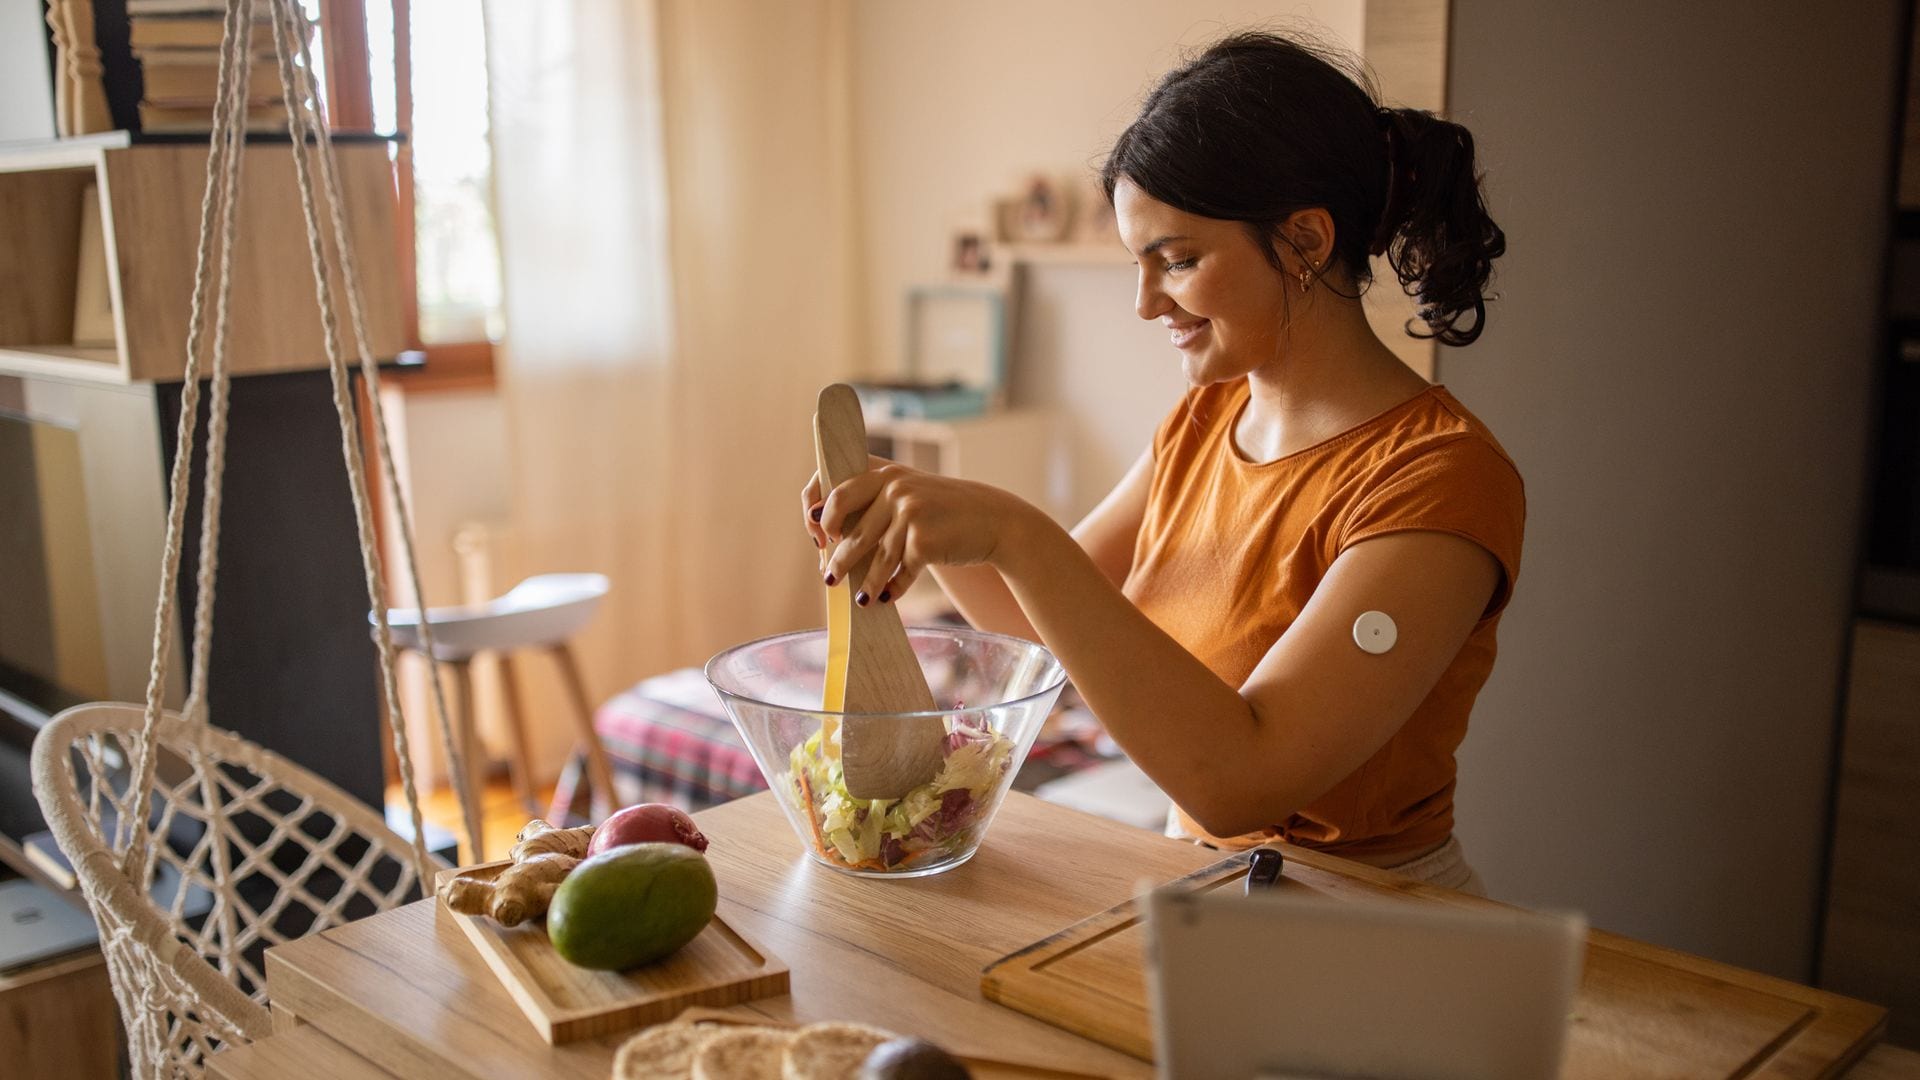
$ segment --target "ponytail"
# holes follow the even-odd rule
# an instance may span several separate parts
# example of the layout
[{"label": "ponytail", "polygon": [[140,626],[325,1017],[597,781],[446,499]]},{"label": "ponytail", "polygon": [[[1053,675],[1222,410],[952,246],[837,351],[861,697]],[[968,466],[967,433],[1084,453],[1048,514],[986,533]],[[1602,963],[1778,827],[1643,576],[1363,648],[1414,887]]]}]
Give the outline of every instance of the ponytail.
[{"label": "ponytail", "polygon": [[1378,111],[1389,163],[1387,193],[1369,254],[1384,255],[1404,289],[1419,301],[1418,313],[1428,332],[1408,332],[1452,346],[1470,345],[1480,334],[1485,322],[1485,295],[1494,260],[1505,252],[1504,233],[1487,213],[1475,167],[1473,138],[1466,128],[1424,111],[1400,108]]}]

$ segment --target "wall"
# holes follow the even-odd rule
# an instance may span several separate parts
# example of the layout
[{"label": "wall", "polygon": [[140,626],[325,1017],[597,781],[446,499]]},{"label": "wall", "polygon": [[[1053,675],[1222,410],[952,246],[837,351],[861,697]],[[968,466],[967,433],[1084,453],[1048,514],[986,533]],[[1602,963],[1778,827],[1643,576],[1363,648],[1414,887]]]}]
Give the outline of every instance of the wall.
[{"label": "wall", "polygon": [[1529,482],[1528,542],[1516,599],[1503,625],[1501,658],[1462,754],[1460,833],[1496,895],[1523,904],[1585,907],[1597,925],[1798,979],[1809,978],[1833,734],[1860,514],[1879,265],[1885,227],[1897,19],[1892,1],[1849,5],[1847,18],[1788,2],[1618,6],[1540,5],[1520,0],[1454,0],[1450,97],[1455,116],[1473,129],[1490,178],[1492,206],[1510,241],[1485,339],[1441,360],[1444,380],[1505,441]]},{"label": "wall", "polygon": [[[454,542],[461,530],[473,526],[502,526],[509,520],[507,446],[502,400],[490,389],[411,393],[383,383],[383,406],[399,476],[411,516],[420,584],[430,608],[481,602],[506,591],[514,582],[491,578],[471,583],[463,580]],[[434,715],[424,657],[404,653],[398,669],[402,709],[409,722],[409,754],[415,765],[417,783],[438,783],[446,771],[442,742]],[[490,658],[475,664],[475,714],[482,738],[501,757],[510,745]],[[390,607],[417,606],[400,531],[388,524],[381,536]],[[556,776],[570,744],[567,724],[551,722],[532,725],[536,776]],[[389,489],[380,483],[386,523],[395,521]],[[452,680],[445,680],[448,708],[456,708]]]},{"label": "wall", "polygon": [[[1357,50],[1362,40],[1362,0],[1166,3],[1149,0],[1058,0],[1041,5],[998,0],[962,4],[855,0],[852,26],[855,179],[860,206],[863,318],[861,348],[867,371],[892,372],[900,360],[902,296],[909,285],[941,278],[951,230],[983,216],[987,198],[1012,192],[1031,171],[1070,176],[1092,171],[1156,78],[1188,51],[1232,29],[1262,24],[1287,29],[1320,26],[1335,42]],[[1069,518],[1090,509],[1140,452],[1184,387],[1176,354],[1166,345],[1164,329],[1135,318],[1133,266],[1038,266],[1028,275],[1016,320],[1013,395],[1018,404],[1058,408],[1072,452]]]}]

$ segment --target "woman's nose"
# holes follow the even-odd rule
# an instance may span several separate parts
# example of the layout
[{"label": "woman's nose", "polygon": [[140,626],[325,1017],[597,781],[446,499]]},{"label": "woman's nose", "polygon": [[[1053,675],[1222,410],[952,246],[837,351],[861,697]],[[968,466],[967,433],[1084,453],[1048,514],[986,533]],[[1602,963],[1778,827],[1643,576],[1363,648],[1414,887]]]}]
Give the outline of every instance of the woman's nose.
[{"label": "woman's nose", "polygon": [[1136,314],[1144,320],[1154,321],[1170,309],[1172,305],[1170,300],[1148,273],[1143,270],[1140,276],[1136,298]]}]

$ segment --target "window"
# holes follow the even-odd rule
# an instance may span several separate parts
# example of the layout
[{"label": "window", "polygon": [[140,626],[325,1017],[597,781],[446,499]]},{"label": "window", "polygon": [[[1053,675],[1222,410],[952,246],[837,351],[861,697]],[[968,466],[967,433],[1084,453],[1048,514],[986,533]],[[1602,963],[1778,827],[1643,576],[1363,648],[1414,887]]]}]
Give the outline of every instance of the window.
[{"label": "window", "polygon": [[503,333],[499,255],[493,212],[483,9],[479,0],[302,0],[321,17],[326,56],[315,61],[331,97],[330,110],[335,129],[407,134],[395,151],[399,214],[414,226],[400,238],[402,271],[417,283],[403,304],[412,342],[428,354],[427,370],[405,377],[412,388],[468,384],[492,379],[492,345]]}]

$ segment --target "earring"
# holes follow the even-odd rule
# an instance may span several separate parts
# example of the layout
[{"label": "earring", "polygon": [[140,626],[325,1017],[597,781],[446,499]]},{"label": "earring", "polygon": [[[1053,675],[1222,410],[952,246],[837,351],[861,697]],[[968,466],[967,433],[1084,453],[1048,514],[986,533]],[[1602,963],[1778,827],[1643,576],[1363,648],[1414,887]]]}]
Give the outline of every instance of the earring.
[{"label": "earring", "polygon": [[1312,264],[1308,263],[1308,268],[1304,268],[1299,274],[1300,289],[1303,294],[1310,290],[1312,282]]}]

